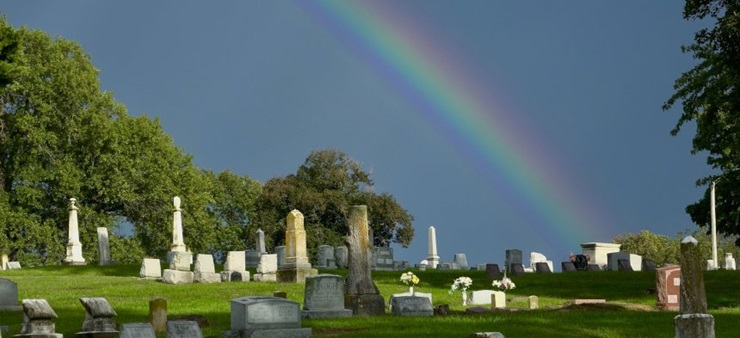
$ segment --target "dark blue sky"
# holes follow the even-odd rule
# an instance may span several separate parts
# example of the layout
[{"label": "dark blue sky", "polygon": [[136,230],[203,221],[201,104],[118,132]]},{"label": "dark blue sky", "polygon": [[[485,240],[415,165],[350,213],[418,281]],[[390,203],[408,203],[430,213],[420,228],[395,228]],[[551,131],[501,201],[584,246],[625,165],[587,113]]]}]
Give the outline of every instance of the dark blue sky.
[{"label": "dark blue sky", "polygon": [[[134,115],[158,117],[166,130],[200,167],[248,174],[260,181],[294,172],[312,149],[337,148],[347,153],[372,172],[376,192],[389,192],[414,216],[417,235],[408,250],[395,246],[396,258],[416,263],[426,256],[428,226],[437,227],[439,255],[450,262],[454,253],[465,252],[470,263],[503,262],[505,249],[542,252],[556,263],[579,251],[581,241],[608,241],[614,235],[643,229],[673,237],[678,231],[695,228],[683,208],[698,199],[705,188],[695,188],[694,181],[710,172],[702,155],[690,155],[692,126],[675,138],[669,135],[680,111],[661,112],[661,104],[673,93],[673,81],[695,63],[688,55],[681,54],[680,45],[690,43],[700,23],[681,20],[681,1],[561,2],[428,1],[378,2],[398,23],[427,38],[433,50],[445,51],[448,64],[472,77],[492,96],[499,113],[520,126],[512,132],[535,152],[524,155],[540,167],[529,170],[546,174],[550,186],[565,187],[584,205],[563,204],[596,215],[588,225],[599,238],[582,238],[577,226],[548,221],[547,217],[529,217],[541,206],[525,197],[512,198],[520,187],[507,176],[495,177],[498,169],[476,167],[474,146],[469,154],[430,122],[418,102],[410,102],[368,58],[351,45],[352,32],[328,24],[307,7],[288,1],[223,1],[206,5],[189,2],[15,1],[0,6],[10,22],[79,42],[99,69],[101,82]],[[542,199],[546,201],[567,198],[556,191]],[[316,7],[333,8],[331,1]],[[532,177],[535,192],[539,183]]]}]

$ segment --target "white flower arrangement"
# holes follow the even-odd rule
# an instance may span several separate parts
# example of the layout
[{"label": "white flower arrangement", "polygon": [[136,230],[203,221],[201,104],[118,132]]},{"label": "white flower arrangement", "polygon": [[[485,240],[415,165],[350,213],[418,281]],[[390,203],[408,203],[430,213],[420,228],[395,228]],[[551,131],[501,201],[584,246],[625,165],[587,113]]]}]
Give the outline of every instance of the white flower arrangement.
[{"label": "white flower arrangement", "polygon": [[464,293],[472,284],[472,279],[468,277],[459,277],[455,279],[449,291],[450,294],[457,290],[462,290]]},{"label": "white flower arrangement", "polygon": [[494,280],[492,284],[493,287],[496,287],[500,289],[505,292],[505,291],[510,290],[515,288],[516,286],[511,279],[510,279],[506,276],[506,272],[504,269],[504,274],[502,279],[500,280]]},{"label": "white flower arrangement", "polygon": [[409,271],[410,272],[403,273],[400,278],[401,281],[408,286],[412,286],[418,284],[420,280],[420,279],[411,272]]}]

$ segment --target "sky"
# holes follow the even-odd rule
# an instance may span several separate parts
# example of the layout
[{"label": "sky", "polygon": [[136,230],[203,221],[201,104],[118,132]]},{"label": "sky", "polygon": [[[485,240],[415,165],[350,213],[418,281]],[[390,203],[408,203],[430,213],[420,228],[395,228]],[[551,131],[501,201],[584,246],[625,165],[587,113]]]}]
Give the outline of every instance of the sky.
[{"label": "sky", "polygon": [[417,263],[428,256],[427,228],[436,227],[438,253],[444,263],[452,260],[455,253],[466,253],[469,264],[504,263],[506,249],[522,249],[527,265],[530,252],[541,252],[558,266],[586,242],[610,242],[615,235],[645,230],[674,237],[678,231],[697,229],[683,209],[700,198],[707,187],[696,187],[696,180],[711,173],[704,154],[690,154],[693,123],[675,138],[669,134],[680,116],[680,107],[664,112],[660,106],[673,94],[673,81],[696,63],[679,48],[692,42],[694,32],[704,23],[683,20],[681,1],[576,1],[564,3],[547,1],[425,0],[389,1],[220,1],[215,3],[162,1],[60,1],[5,1],[0,8],[14,27],[24,26],[80,43],[100,72],[101,87],[126,106],[131,115],[157,117],[164,129],[200,168],[246,174],[260,181],[295,173],[311,151],[332,148],[345,152],[373,175],[375,192],[391,194],[414,218],[415,237],[407,249],[393,244],[395,259]]}]

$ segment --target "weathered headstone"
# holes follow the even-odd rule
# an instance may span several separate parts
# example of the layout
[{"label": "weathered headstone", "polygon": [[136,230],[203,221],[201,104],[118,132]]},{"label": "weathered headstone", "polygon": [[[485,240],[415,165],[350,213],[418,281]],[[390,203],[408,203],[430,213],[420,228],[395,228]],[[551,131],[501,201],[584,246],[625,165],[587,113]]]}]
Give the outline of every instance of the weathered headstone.
[{"label": "weathered headstone", "polygon": [[140,270],[140,278],[147,279],[162,279],[162,273],[161,264],[159,259],[151,258],[144,258]]},{"label": "weathered headstone", "polygon": [[276,273],[278,268],[277,267],[277,254],[263,254],[260,258],[260,262],[257,268],[257,272],[254,276],[254,281],[267,282],[273,282],[277,281]]},{"label": "weathered headstone", "polygon": [[715,337],[713,316],[707,313],[707,305],[701,258],[702,254],[698,246],[698,241],[691,236],[687,236],[681,242],[681,262],[680,309],[680,314],[674,318],[675,328],[675,337],[680,338],[711,338]]},{"label": "weathered headstone", "polygon": [[245,253],[245,266],[247,269],[252,268],[257,268],[258,265],[262,254],[257,250],[246,250]]},{"label": "weathered headstone", "polygon": [[669,265],[656,269],[656,283],[657,303],[657,307],[661,309],[675,311],[679,310],[680,300],[681,266],[673,265]]},{"label": "weathered headstone", "polygon": [[226,282],[231,281],[241,281],[245,282],[249,281],[249,271],[246,271],[245,262],[245,251],[229,251],[224,265],[224,269],[221,273],[221,280]]},{"label": "weathered headstone", "polygon": [[148,318],[149,322],[152,326],[154,331],[160,333],[166,332],[167,316],[167,300],[162,298],[158,298],[150,300],[149,305],[149,313]]},{"label": "weathered headstone", "polygon": [[345,309],[344,298],[344,280],[341,276],[329,274],[321,274],[307,277],[305,289],[302,316],[305,318],[323,318],[346,317],[352,317],[352,309]]},{"label": "weathered headstone", "polygon": [[276,246],[275,249],[275,253],[277,256],[277,264],[279,270],[284,264],[285,262],[285,258],[286,248],[283,244],[283,246]]},{"label": "weathered headstone", "polygon": [[8,279],[0,278],[0,311],[18,311],[22,309],[22,305],[19,305],[18,290],[16,283]]},{"label": "weathered headstone", "polygon": [[108,228],[104,227],[98,227],[97,230],[98,239],[99,257],[99,265],[102,266],[109,265],[111,262],[109,244]]},{"label": "weathered headstone", "polygon": [[561,264],[561,268],[563,272],[576,272],[577,270],[575,265],[574,262],[568,261],[566,262],[562,262]]},{"label": "weathered headstone", "polygon": [[0,255],[0,270],[6,270],[7,268],[7,264],[9,261],[9,259],[8,254],[4,253]]},{"label": "weathered headstone", "polygon": [[298,303],[281,298],[275,297],[266,297],[253,296],[231,299],[231,332],[236,333],[241,337],[294,337],[298,338],[311,337],[312,332],[312,328],[301,328],[301,317]]},{"label": "weathered headstone", "polygon": [[324,269],[336,269],[334,247],[327,245],[321,245],[317,247],[318,259],[317,268]]},{"label": "weathered headstone", "polygon": [[530,268],[535,272],[540,272],[537,268],[537,264],[540,263],[546,263],[548,266],[550,272],[554,271],[553,264],[552,260],[547,260],[546,256],[538,252],[531,252],[530,255]]},{"label": "weathered headstone", "polygon": [[266,254],[267,252],[265,248],[265,244],[264,233],[261,229],[258,229],[256,233],[257,233],[257,241],[256,246],[257,252],[258,250],[260,254]]},{"label": "weathered headstone", "polygon": [[497,308],[506,308],[506,297],[504,292],[500,291],[493,291],[489,299],[490,299],[490,303],[494,309]]},{"label": "weathered headstone", "polygon": [[28,337],[63,338],[62,334],[55,333],[55,325],[52,320],[59,317],[57,315],[45,299],[23,299],[22,304],[24,315],[24,320],[19,334],[13,337]]},{"label": "weathered headstone", "polygon": [[363,205],[355,205],[350,208],[348,221],[349,233],[345,240],[349,250],[349,272],[345,284],[345,307],[353,309],[353,314],[358,315],[379,315],[385,313],[384,300],[377,287],[374,283],[371,276],[371,257],[367,232],[368,227],[367,218],[367,207]]},{"label": "weathered headstone", "polygon": [[86,313],[85,319],[82,326],[82,331],[77,334],[77,336],[96,338],[115,338],[119,337],[120,332],[116,330],[116,324],[112,317],[118,316],[105,298],[97,297],[90,298],[80,298],[80,301],[85,309]]},{"label": "weathered headstone", "polygon": [[220,273],[215,273],[215,267],[214,263],[213,256],[209,254],[197,254],[196,259],[193,278],[194,282],[201,283],[217,283],[221,282],[221,277]]},{"label": "weathered headstone", "polygon": [[426,259],[428,263],[427,262],[427,267],[432,269],[436,269],[439,263],[439,257],[437,253],[436,230],[434,226],[430,226],[428,230],[428,255]]},{"label": "weathered headstone", "polygon": [[486,264],[485,266],[486,276],[487,278],[492,279],[496,279],[502,276],[502,274],[498,265],[499,264]]},{"label": "weathered headstone", "polygon": [[642,271],[656,271],[657,267],[655,261],[654,261],[650,259],[643,259],[642,264]]},{"label": "weathered headstone", "polygon": [[311,275],[317,274],[316,270],[312,269],[307,256],[306,239],[306,234],[304,226],[304,215],[297,210],[292,210],[286,218],[286,249],[285,264],[277,271],[277,278],[278,282],[289,283],[305,283],[305,278]]},{"label": "weathered headstone", "polygon": [[529,309],[532,310],[539,309],[539,300],[538,296],[533,295],[528,297],[528,301]]},{"label": "weathered headstone", "polygon": [[150,323],[125,323],[121,325],[120,338],[156,338],[156,336],[152,326]]},{"label": "weathered headstone", "polygon": [[495,291],[496,290],[476,290],[474,291],[473,291],[470,297],[470,304],[475,305],[486,305],[491,304],[492,299],[491,296]]},{"label": "weathered headstone", "polygon": [[346,246],[342,245],[341,246],[337,246],[334,251],[335,253],[335,263],[338,268],[345,269],[348,267],[348,250]]},{"label": "weathered headstone", "polygon": [[17,269],[21,269],[21,266],[20,262],[16,261],[9,261],[7,264],[7,269],[10,270]]},{"label": "weathered headstone", "polygon": [[164,270],[162,276],[162,282],[169,284],[186,284],[193,283],[194,277],[194,273],[190,269],[190,265],[192,261],[192,254],[188,252],[173,251],[173,253],[169,268]]},{"label": "weathered headstone", "polygon": [[552,273],[552,271],[549,264],[546,262],[539,262],[535,263],[535,272],[538,273]]},{"label": "weathered headstone", "polygon": [[514,264],[517,264],[523,267],[522,264],[522,251],[518,249],[508,249],[510,250],[506,250],[505,269],[508,271],[513,271],[514,269]]},{"label": "weathered headstone", "polygon": [[82,247],[79,238],[79,231],[77,213],[78,208],[75,204],[76,200],[75,198],[70,198],[68,230],[68,242],[66,252],[66,257],[63,262],[69,265],[85,265],[86,263],[82,255]]},{"label": "weathered headstone", "polygon": [[512,265],[511,263],[511,275],[516,276],[524,275],[526,273],[522,264],[513,263]]},{"label": "weathered headstone", "polygon": [[390,296],[389,299],[389,305],[388,305],[392,310],[393,298],[398,297],[408,296],[425,297],[429,299],[429,304],[433,304],[432,298],[432,294],[431,293],[427,293],[414,291],[413,293],[411,292],[396,293]]},{"label": "weathered headstone", "polygon": [[393,315],[404,316],[433,316],[434,312],[431,301],[427,297],[415,296],[394,296],[391,300],[391,311]]},{"label": "weathered headstone", "polygon": [[459,267],[459,269],[466,270],[468,270],[468,265],[467,258],[465,253],[457,253],[453,255],[453,262],[457,264]]},{"label": "weathered headstone", "polygon": [[736,262],[734,258],[732,253],[725,253],[724,264],[725,271],[726,270],[736,270]]},{"label": "weathered headstone", "polygon": [[203,336],[197,321],[178,320],[176,321],[168,321],[167,323],[166,338],[203,338]]},{"label": "weathered headstone", "polygon": [[386,247],[373,247],[371,250],[371,260],[372,264],[371,268],[374,270],[383,271],[394,271],[393,256],[393,252],[392,248]]}]

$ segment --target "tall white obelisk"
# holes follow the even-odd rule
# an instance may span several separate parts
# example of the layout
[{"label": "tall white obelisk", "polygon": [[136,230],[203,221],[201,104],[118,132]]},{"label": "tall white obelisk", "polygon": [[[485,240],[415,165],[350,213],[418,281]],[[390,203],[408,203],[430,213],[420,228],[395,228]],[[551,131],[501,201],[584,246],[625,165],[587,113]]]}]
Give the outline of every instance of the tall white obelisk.
[{"label": "tall white obelisk", "polygon": [[180,209],[181,202],[180,198],[176,195],[173,202],[174,203],[173,232],[173,242],[171,246],[171,251],[176,252],[186,252],[186,246],[183,241],[183,231],[182,224],[181,207]]},{"label": "tall white obelisk", "polygon": [[75,204],[76,200],[75,198],[70,198],[69,214],[68,233],[69,238],[66,251],[66,257],[64,260],[64,264],[75,265],[85,265],[86,263],[82,255],[82,249],[79,237],[79,231],[77,213],[78,208]]},{"label": "tall white obelisk", "polygon": [[430,226],[428,232],[428,241],[429,253],[426,259],[428,262],[428,267],[436,269],[439,263],[439,257],[437,253],[436,232],[434,226]]}]

